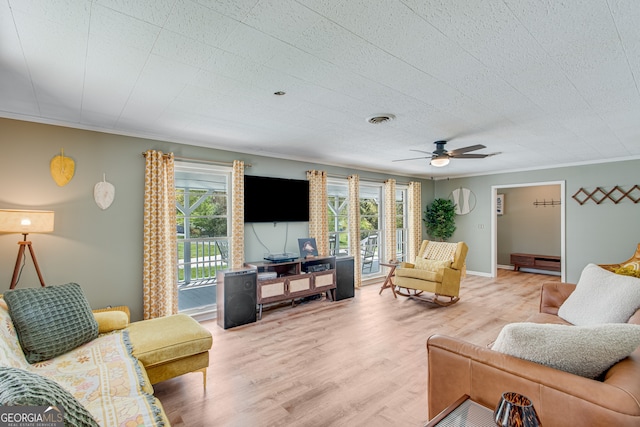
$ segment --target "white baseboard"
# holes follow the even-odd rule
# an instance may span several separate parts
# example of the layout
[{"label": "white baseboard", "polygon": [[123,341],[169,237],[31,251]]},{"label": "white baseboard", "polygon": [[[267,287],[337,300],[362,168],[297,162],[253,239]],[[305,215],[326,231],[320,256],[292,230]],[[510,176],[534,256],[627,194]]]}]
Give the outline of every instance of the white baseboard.
[{"label": "white baseboard", "polygon": [[[561,272],[555,272],[546,270],[542,270],[529,268],[520,268],[519,271],[531,273],[544,274],[548,275],[561,276]],[[484,277],[492,277],[490,273],[473,271],[467,270],[467,274],[479,276]],[[497,268],[502,269],[514,271],[514,266],[510,265],[497,265]]]},{"label": "white baseboard", "polygon": [[484,277],[492,277],[491,274],[491,273],[484,272],[480,272],[468,270],[465,272],[470,275],[474,275]]}]

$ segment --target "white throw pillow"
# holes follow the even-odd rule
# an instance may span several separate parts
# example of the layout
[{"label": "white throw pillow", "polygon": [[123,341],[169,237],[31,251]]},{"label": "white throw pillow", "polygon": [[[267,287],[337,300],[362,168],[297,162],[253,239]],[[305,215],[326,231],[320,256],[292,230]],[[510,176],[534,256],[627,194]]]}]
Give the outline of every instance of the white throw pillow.
[{"label": "white throw pillow", "polygon": [[584,326],[577,326],[553,324],[521,323],[513,323],[505,326],[492,346],[492,350],[534,362],[567,372],[589,378],[595,378],[619,361],[631,354],[640,344],[640,325],[621,323]]},{"label": "white throw pillow", "polygon": [[640,306],[640,279],[634,277],[619,275],[604,269],[594,264],[588,264],[584,269],[574,291],[559,308],[558,316],[575,325],[590,325],[606,323],[626,323]]}]

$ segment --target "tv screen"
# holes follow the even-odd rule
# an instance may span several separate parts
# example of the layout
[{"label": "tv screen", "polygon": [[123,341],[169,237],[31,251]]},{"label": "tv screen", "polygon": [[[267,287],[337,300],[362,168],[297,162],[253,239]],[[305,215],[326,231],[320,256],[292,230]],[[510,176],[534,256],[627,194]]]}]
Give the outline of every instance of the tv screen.
[{"label": "tv screen", "polygon": [[244,175],[244,222],[292,222],[309,221],[309,182],[305,180],[300,180]]}]

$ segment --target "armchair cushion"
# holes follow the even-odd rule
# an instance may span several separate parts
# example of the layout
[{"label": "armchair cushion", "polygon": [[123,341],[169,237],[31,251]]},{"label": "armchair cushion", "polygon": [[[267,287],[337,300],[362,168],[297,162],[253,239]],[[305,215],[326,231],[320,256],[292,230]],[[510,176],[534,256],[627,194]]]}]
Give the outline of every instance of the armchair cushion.
[{"label": "armchair cushion", "polygon": [[448,268],[452,265],[450,260],[443,260],[427,259],[416,257],[415,264],[414,264],[416,269],[420,269],[435,272],[442,268]]},{"label": "armchair cushion", "polygon": [[582,326],[576,326],[556,324],[514,323],[505,326],[500,333],[491,349],[499,352],[588,378],[595,378],[616,363],[631,354],[640,344],[640,325],[635,325],[623,323]]},{"label": "armchair cushion", "polygon": [[19,341],[28,362],[33,363],[44,361],[65,353],[81,345],[94,339],[98,336],[98,325],[94,317],[88,302],[77,283],[69,283],[64,285],[9,290],[4,295],[13,323],[18,334]]},{"label": "armchair cushion", "polygon": [[593,264],[588,264],[584,269],[574,292],[563,302],[558,311],[558,315],[565,320],[575,325],[589,325],[607,323],[626,323],[629,319],[640,307],[640,279],[616,274]]},{"label": "armchair cushion", "polygon": [[423,280],[433,282],[441,282],[443,277],[443,270],[435,271],[430,271],[425,269],[413,268],[397,268],[396,271],[396,277],[403,277]]}]

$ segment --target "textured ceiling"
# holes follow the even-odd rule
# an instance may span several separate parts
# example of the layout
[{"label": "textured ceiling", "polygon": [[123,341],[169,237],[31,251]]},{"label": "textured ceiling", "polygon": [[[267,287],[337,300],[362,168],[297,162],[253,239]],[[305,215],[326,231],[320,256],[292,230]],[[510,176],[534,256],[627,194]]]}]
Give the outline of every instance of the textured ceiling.
[{"label": "textured ceiling", "polygon": [[[448,177],[640,157],[640,2],[634,0],[169,0],[1,0],[0,5],[0,116],[146,137],[248,153],[406,175]],[[435,168],[426,160],[392,161],[421,155],[410,150],[434,150],[433,141],[449,138],[448,150],[481,143],[488,147],[475,153],[502,153],[485,159],[455,159],[445,168]],[[396,119],[373,126],[365,119],[381,113],[394,114]]]}]

